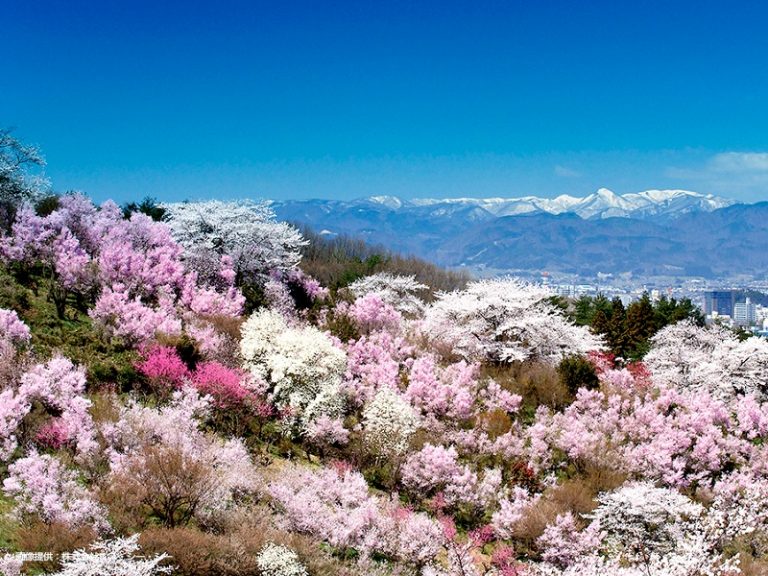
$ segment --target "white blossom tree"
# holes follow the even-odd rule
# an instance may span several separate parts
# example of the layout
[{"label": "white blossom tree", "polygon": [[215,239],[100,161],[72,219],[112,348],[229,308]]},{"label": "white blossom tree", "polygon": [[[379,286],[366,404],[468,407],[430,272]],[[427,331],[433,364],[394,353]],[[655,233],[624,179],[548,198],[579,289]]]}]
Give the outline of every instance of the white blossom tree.
[{"label": "white blossom tree", "polygon": [[[587,530],[599,535],[598,550],[585,550],[583,555],[571,558],[566,566],[547,563],[528,565],[533,576],[732,576],[740,574],[737,557],[727,558],[718,549],[719,539],[711,529],[705,507],[672,489],[658,488],[648,482],[635,482],[598,496],[598,506],[594,512],[585,516],[594,520]],[[562,545],[552,541],[555,548]]]},{"label": "white blossom tree", "polygon": [[46,164],[37,147],[24,144],[12,135],[11,131],[7,129],[0,129],[0,212],[0,224],[7,227],[12,221],[15,210],[24,202],[32,202],[39,198],[48,189],[49,183],[38,171]]},{"label": "white blossom tree", "polygon": [[417,431],[419,419],[409,402],[393,389],[388,387],[382,387],[363,411],[363,424],[366,442],[373,451],[381,456],[392,457],[402,455],[407,449],[410,438]]},{"label": "white blossom tree", "polygon": [[280,313],[264,309],[253,314],[242,327],[241,352],[244,362],[244,368],[269,384],[269,393],[274,404],[280,408],[288,408],[307,425],[312,420],[322,415],[337,417],[343,409],[343,397],[339,387],[347,365],[346,353],[335,345],[326,334],[311,326],[291,326]]},{"label": "white blossom tree", "polygon": [[651,372],[655,382],[693,391],[705,391],[724,400],[730,400],[739,395],[750,394],[765,395],[768,378],[768,340],[752,336],[741,342],[730,330],[717,326],[699,327],[688,320],[661,329],[651,340],[652,346],[644,361]]},{"label": "white blossom tree", "polygon": [[139,535],[135,534],[127,538],[118,538],[114,540],[97,542],[91,546],[89,550],[79,550],[74,552],[62,561],[63,569],[53,576],[156,576],[162,574],[169,574],[173,572],[173,567],[160,565],[168,556],[163,554],[150,558],[143,558],[135,556],[139,550],[138,540]]},{"label": "white blossom tree", "polygon": [[296,265],[301,259],[301,249],[306,243],[299,231],[288,223],[276,221],[274,213],[267,204],[248,201],[225,201],[212,200],[201,202],[163,204],[174,239],[186,249],[188,262],[201,276],[217,269],[221,256],[229,256],[233,261],[236,272],[241,280],[262,282],[270,271],[284,271]]},{"label": "white blossom tree", "polygon": [[259,569],[264,576],[307,576],[308,573],[306,569],[301,563],[297,554],[290,549],[284,546],[272,543],[268,543],[259,553],[256,558]]},{"label": "white blossom tree", "polygon": [[370,294],[375,294],[384,302],[388,304],[403,314],[414,316],[423,313],[424,302],[419,295],[425,294],[429,287],[416,281],[414,276],[403,276],[386,273],[378,273],[373,275],[363,277],[350,284],[349,289],[356,298],[361,298]]},{"label": "white blossom tree", "polygon": [[452,353],[473,361],[511,362],[532,359],[555,363],[567,355],[584,353],[601,348],[602,342],[586,328],[574,325],[565,318],[560,310],[547,300],[552,295],[547,289],[510,278],[471,282],[465,290],[439,294],[437,301],[427,308],[422,331],[433,343],[449,347]]}]

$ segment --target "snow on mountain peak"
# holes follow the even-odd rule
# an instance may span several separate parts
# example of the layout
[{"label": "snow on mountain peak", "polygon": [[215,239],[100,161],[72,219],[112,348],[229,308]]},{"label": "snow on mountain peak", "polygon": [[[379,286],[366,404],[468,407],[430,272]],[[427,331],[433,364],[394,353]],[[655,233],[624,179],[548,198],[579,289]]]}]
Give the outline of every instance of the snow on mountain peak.
[{"label": "snow on mountain peak", "polygon": [[436,212],[448,214],[462,207],[473,206],[480,208],[492,216],[510,216],[534,213],[546,213],[553,214],[574,213],[585,219],[616,217],[645,217],[659,215],[673,218],[678,215],[693,211],[709,211],[735,204],[734,200],[683,190],[659,190],[655,189],[620,195],[607,188],[600,188],[595,192],[583,197],[578,197],[564,194],[554,198],[544,198],[532,196],[501,198],[426,198],[403,200],[393,196],[374,196],[367,200],[395,210],[411,207],[435,207]]},{"label": "snow on mountain peak", "polygon": [[382,195],[378,196],[374,196],[367,198],[372,202],[383,205],[389,208],[393,209],[397,209],[403,207],[403,201],[399,198],[395,196]]}]

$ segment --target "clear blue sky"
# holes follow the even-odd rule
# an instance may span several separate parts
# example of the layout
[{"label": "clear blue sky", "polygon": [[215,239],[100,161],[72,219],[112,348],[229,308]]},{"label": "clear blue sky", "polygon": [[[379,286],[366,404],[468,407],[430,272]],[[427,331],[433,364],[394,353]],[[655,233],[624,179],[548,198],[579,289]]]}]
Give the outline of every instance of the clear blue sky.
[{"label": "clear blue sky", "polygon": [[48,161],[47,173],[57,190],[80,189],[99,199],[125,200],[150,195],[165,200],[202,197],[347,198],[378,194],[441,196],[584,195],[603,185],[621,193],[651,188],[685,188],[748,200],[768,199],[768,2],[523,1],[251,2],[145,1],[109,2],[9,0],[2,3],[3,70],[0,79],[0,126],[14,126],[19,139],[40,145]]}]

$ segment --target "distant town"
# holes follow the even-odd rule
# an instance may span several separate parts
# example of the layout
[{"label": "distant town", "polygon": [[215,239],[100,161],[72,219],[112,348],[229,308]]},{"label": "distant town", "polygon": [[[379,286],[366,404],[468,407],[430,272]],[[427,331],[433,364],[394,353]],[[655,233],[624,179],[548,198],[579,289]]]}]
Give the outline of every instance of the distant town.
[{"label": "distant town", "polygon": [[582,278],[566,281],[562,278],[554,278],[548,272],[543,272],[537,281],[551,288],[557,295],[570,298],[576,298],[601,294],[610,299],[618,297],[625,306],[642,297],[646,292],[650,297],[651,301],[655,302],[663,298],[680,300],[687,297],[701,309],[708,324],[715,323],[737,329],[740,328],[768,338],[768,281],[748,281],[743,283],[734,281],[715,281],[698,278],[682,279],[670,279],[666,285],[656,279],[654,281],[642,282],[635,278],[605,274],[589,279]]}]

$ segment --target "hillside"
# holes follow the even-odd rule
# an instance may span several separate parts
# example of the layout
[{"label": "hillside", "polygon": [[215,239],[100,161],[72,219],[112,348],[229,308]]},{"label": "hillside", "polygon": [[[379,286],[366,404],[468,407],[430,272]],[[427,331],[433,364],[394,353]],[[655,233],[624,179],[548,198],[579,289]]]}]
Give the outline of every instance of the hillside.
[{"label": "hillside", "polygon": [[[620,299],[559,300],[544,288],[510,278],[476,281],[348,239],[305,238],[261,204],[218,202],[95,206],[83,195],[68,195],[18,209],[11,230],[0,236],[0,470],[2,474],[0,541],[11,553],[0,560],[2,575],[36,574],[292,576],[358,575],[459,576],[570,576],[575,575],[758,576],[768,565],[762,542],[768,537],[767,487],[762,464],[768,457],[768,341],[704,325],[691,302],[639,300],[625,309]],[[334,281],[331,291],[300,268],[303,256]],[[583,220],[574,215],[524,216],[569,221],[575,231]],[[35,560],[15,552],[51,552]],[[732,218],[750,223],[736,206]]]}]

